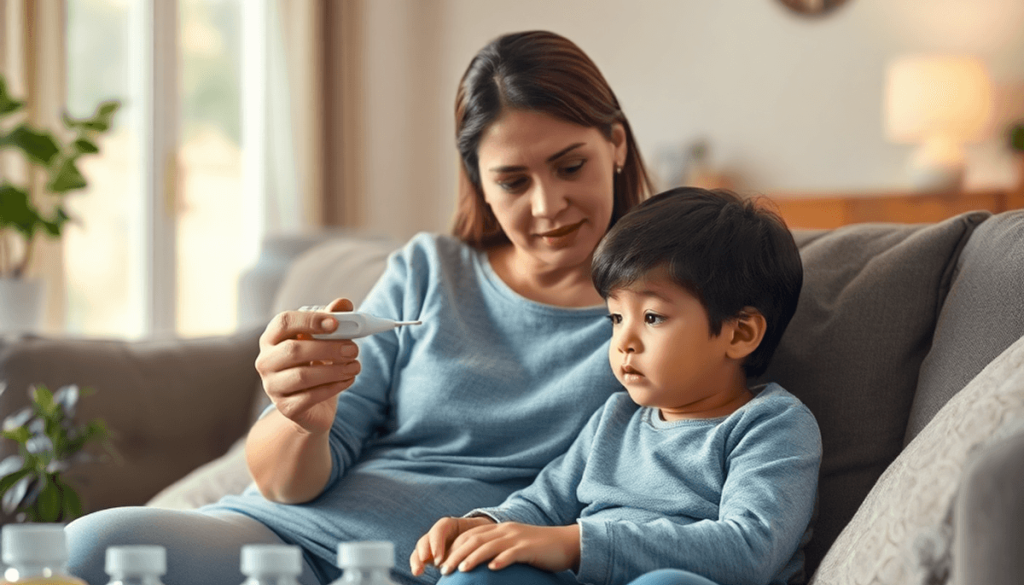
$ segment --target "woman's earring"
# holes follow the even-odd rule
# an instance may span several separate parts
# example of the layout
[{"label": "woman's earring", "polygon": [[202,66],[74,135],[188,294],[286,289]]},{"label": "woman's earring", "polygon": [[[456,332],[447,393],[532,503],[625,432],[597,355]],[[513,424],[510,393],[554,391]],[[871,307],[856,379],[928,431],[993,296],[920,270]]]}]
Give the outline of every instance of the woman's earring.
[{"label": "woman's earring", "polygon": [[615,169],[616,174],[621,174],[623,169],[623,167],[621,166],[616,166]]}]

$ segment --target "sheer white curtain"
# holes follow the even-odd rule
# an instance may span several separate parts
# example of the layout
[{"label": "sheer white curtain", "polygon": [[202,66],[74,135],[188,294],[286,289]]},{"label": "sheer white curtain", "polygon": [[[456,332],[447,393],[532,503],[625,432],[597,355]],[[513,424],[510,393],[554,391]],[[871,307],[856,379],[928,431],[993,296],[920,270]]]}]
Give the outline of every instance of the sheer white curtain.
[{"label": "sheer white curtain", "polygon": [[249,174],[255,188],[265,193],[263,214],[253,220],[262,222],[265,234],[306,232],[324,224],[324,139],[326,130],[324,122],[324,21],[327,0],[261,0],[247,4],[247,34],[263,35],[265,52],[245,51],[250,60],[244,67],[248,89],[254,96],[252,107],[244,115],[252,136],[249,164],[255,165]]},{"label": "sheer white curtain", "polygon": [[[0,65],[12,93],[26,102],[25,113],[27,120],[35,126],[45,128],[55,133],[62,132],[61,114],[65,101],[65,81],[64,0],[0,0]],[[63,320],[63,290],[62,249],[59,242],[38,235],[27,276],[42,279],[45,284],[46,295],[44,328],[49,331],[59,331]],[[27,168],[10,153],[4,153],[0,160],[5,175],[22,180],[29,172],[31,193],[37,204],[44,206],[49,202],[42,196],[45,178],[41,172]]]}]

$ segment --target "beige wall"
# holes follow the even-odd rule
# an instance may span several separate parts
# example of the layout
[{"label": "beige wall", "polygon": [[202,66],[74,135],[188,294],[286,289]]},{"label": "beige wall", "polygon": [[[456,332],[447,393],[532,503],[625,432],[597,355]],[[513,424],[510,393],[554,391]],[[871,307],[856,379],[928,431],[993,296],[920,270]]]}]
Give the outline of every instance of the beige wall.
[{"label": "beige wall", "polygon": [[657,170],[665,153],[675,152],[699,136],[710,139],[714,163],[734,173],[741,189],[760,191],[849,191],[899,188],[904,182],[903,165],[912,147],[884,141],[881,114],[885,62],[894,56],[921,51],[968,52],[982,57],[990,66],[997,93],[997,123],[992,140],[969,148],[968,185],[1009,185],[1016,177],[1000,138],[1007,121],[1024,116],[1024,3],[1020,0],[854,0],[825,19],[806,19],[789,14],[775,0],[516,0],[366,0],[362,11],[365,118],[362,154],[365,158],[365,199],[360,205],[363,225],[404,238],[419,230],[447,231],[454,203],[453,101],[458,80],[476,49],[504,32],[536,28],[550,29],[571,38],[593,58],[612,85],[632,123],[647,162]]}]

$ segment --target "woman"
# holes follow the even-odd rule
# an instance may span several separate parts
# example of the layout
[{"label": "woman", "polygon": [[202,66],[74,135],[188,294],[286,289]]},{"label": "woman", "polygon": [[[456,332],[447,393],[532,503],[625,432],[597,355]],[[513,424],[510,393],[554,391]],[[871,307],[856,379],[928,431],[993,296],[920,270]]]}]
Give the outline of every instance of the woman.
[{"label": "woman", "polygon": [[[304,585],[330,582],[341,574],[334,564],[339,541],[390,540],[396,546],[396,580],[417,583],[406,562],[417,540],[438,518],[501,502],[509,493],[528,484],[544,465],[566,450],[595,409],[619,387],[607,365],[608,325],[605,308],[590,279],[590,256],[609,226],[650,192],[650,185],[627,120],[599,70],[577,46],[556,34],[535,31],[501,36],[478,52],[462,78],[456,101],[457,142],[462,161],[454,237],[420,234],[390,258],[387,269],[360,309],[395,320],[420,320],[424,323],[353,342],[312,340],[310,336],[337,326],[326,314],[290,311],[278,315],[264,332],[256,365],[274,406],[251,428],[245,452],[256,484],[244,493],[191,513],[128,508],[95,513],[69,525],[73,573],[100,583],[104,546],[127,541],[168,546],[168,582],[199,583],[237,580],[239,546],[253,542],[301,544],[305,553]],[[330,310],[352,310],[351,302],[337,298]]]}]

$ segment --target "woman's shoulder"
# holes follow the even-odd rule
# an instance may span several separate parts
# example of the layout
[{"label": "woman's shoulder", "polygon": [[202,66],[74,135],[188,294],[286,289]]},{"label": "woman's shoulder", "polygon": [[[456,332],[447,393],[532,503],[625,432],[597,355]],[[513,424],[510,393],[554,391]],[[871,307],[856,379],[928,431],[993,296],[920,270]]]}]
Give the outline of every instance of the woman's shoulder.
[{"label": "woman's shoulder", "polygon": [[451,235],[432,232],[418,232],[397,252],[411,259],[415,258],[432,262],[445,263],[453,260],[463,262],[478,251]]}]

